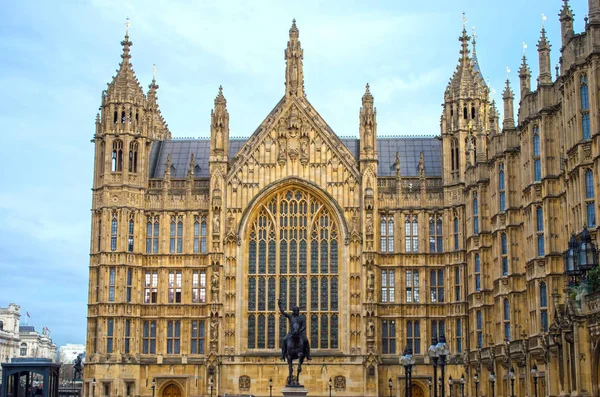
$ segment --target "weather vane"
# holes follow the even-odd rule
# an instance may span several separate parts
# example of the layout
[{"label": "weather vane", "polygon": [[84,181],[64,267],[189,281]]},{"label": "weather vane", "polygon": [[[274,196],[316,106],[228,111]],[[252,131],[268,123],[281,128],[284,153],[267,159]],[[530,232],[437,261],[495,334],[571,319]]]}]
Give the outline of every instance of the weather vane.
[{"label": "weather vane", "polygon": [[129,28],[131,25],[130,19],[128,16],[126,19],[126,24],[125,22],[126,28],[126,35],[128,35]]},{"label": "weather vane", "polygon": [[153,80],[156,80],[156,73],[157,71],[156,64],[153,64]]},{"label": "weather vane", "polygon": [[507,80],[508,80],[510,72],[510,69],[507,65],[506,70],[507,76]]},{"label": "weather vane", "polygon": [[527,48],[527,44],[524,42],[522,42],[522,46],[523,56],[525,56],[525,52]]},{"label": "weather vane", "polygon": [[545,14],[543,13],[541,14],[542,20],[542,28],[544,28],[544,24],[547,18]]},{"label": "weather vane", "polygon": [[466,23],[467,21],[464,10],[462,14],[463,16],[462,18],[463,30],[467,29],[466,28]]}]

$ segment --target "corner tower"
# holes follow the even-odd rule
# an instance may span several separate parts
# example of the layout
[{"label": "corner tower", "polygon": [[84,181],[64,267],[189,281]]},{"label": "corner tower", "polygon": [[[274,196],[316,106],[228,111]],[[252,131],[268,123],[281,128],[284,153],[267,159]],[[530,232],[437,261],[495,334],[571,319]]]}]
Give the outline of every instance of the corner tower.
[{"label": "corner tower", "polygon": [[463,28],[462,33],[458,40],[461,44],[459,63],[445,91],[443,109],[441,120],[441,134],[443,142],[443,150],[444,166],[443,176],[445,184],[454,184],[464,181],[465,168],[485,158],[485,134],[487,130],[487,115],[489,111],[488,96],[489,90],[485,83],[477,60],[475,48],[475,35],[473,35],[473,58],[470,57],[469,42],[471,38],[467,33],[465,26],[466,20],[463,15]]}]

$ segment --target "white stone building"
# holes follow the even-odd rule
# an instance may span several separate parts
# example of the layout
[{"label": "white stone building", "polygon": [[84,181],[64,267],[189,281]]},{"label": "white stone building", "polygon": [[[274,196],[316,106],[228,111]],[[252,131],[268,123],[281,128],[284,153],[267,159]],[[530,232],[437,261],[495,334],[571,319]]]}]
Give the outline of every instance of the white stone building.
[{"label": "white stone building", "polygon": [[34,326],[19,326],[19,357],[24,357],[47,358],[56,361],[57,346],[52,341],[49,335],[49,332],[45,326],[41,335],[36,331]]},{"label": "white stone building", "polygon": [[20,306],[10,302],[8,308],[0,308],[0,362],[8,362],[11,358],[19,356],[19,346],[20,342],[19,337],[20,315]]}]

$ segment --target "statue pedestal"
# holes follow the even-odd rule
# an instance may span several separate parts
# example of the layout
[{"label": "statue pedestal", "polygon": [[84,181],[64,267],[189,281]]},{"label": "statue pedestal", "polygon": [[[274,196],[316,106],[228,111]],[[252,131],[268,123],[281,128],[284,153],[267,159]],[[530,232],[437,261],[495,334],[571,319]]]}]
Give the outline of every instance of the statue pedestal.
[{"label": "statue pedestal", "polygon": [[282,389],[282,393],[284,397],[306,397],[308,393],[308,390],[302,385],[298,385],[300,386],[287,386]]}]

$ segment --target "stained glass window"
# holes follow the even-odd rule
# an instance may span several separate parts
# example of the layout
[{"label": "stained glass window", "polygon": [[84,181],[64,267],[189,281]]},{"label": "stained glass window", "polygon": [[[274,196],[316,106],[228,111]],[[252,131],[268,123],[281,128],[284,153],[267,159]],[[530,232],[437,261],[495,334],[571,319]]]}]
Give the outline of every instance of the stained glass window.
[{"label": "stained glass window", "polygon": [[248,240],[248,349],[278,349],[277,341],[287,333],[287,319],[280,314],[275,301],[281,297],[286,312],[298,305],[307,322],[307,332],[313,349],[339,349],[337,332],[339,319],[339,303],[338,299],[339,281],[337,276],[339,267],[339,231],[331,212],[314,196],[300,189],[287,189],[273,197],[258,209],[257,216],[249,221]]}]

